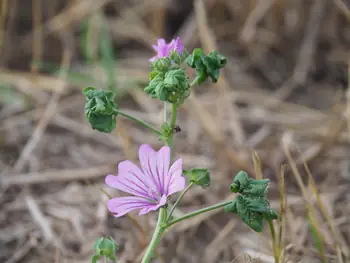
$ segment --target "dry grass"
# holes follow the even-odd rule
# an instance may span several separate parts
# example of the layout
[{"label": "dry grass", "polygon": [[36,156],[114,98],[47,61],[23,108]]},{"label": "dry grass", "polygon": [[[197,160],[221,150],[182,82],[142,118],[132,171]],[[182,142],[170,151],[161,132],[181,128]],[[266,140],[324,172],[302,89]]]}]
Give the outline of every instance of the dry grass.
[{"label": "dry grass", "polygon": [[[213,174],[212,187],[205,191],[194,187],[185,197],[178,214],[231,197],[227,187],[237,171],[243,169],[253,175],[271,178],[270,196],[274,210],[285,211],[280,221],[275,223],[276,243],[272,245],[267,226],[264,234],[253,233],[236,217],[216,211],[199,216],[170,229],[158,250],[159,262],[273,262],[277,252],[282,262],[350,262],[350,162],[350,83],[349,31],[350,3],[345,0],[215,0],[173,1],[89,0],[15,1],[1,0],[0,9],[0,262],[12,263],[23,262],[90,262],[93,242],[101,235],[110,235],[121,245],[120,262],[138,262],[155,225],[154,214],[141,217],[116,219],[108,215],[105,203],[107,198],[101,187],[110,195],[118,194],[105,187],[102,176],[114,171],[117,163],[126,158],[136,160],[136,150],[141,143],[160,145],[155,137],[127,120],[118,119],[118,130],[113,134],[107,135],[91,130],[84,117],[84,98],[81,92],[87,85],[99,88],[115,87],[121,107],[155,126],[161,126],[163,105],[146,96],[142,91],[148,80],[149,67],[147,59],[152,56],[151,44],[161,35],[169,38],[179,34],[189,51],[198,46],[207,51],[217,49],[230,59],[217,86],[210,84],[195,90],[180,111],[178,121],[182,131],[176,138],[176,155],[184,157],[185,167],[208,167]],[[104,25],[108,25],[110,38],[117,58],[114,66],[105,67],[99,58],[98,33]],[[84,35],[80,28],[89,19],[89,40],[82,46]],[[83,59],[86,51],[92,59]]]}]

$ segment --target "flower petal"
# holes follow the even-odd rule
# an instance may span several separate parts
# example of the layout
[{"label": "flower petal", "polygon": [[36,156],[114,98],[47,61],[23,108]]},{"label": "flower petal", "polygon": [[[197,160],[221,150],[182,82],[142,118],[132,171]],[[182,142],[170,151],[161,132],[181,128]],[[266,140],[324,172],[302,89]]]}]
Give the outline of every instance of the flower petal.
[{"label": "flower petal", "polygon": [[167,45],[165,39],[162,38],[158,39],[158,43],[157,41],[158,47],[163,47]]},{"label": "flower petal", "polygon": [[165,56],[169,56],[172,50],[174,50],[176,46],[176,43],[174,39],[167,45],[167,52],[166,50],[167,55]]},{"label": "flower petal", "polygon": [[152,45],[153,48],[157,53],[159,49],[160,48],[156,45]]},{"label": "flower petal", "polygon": [[184,46],[180,38],[181,37],[177,37],[175,40],[174,48],[177,52],[181,54],[184,49]]},{"label": "flower petal", "polygon": [[168,196],[176,192],[178,192],[184,189],[185,187],[185,179],[182,175],[183,172],[182,167],[182,158],[179,159],[173,163],[169,170],[168,175],[166,178],[166,193]]},{"label": "flower petal", "polygon": [[150,188],[149,189],[150,191],[156,193],[160,193],[161,186],[158,179],[156,172],[157,172],[156,168],[157,160],[157,152],[154,151],[150,145],[144,144],[140,146],[139,151],[139,158],[142,169],[145,176],[145,177],[144,181],[148,184]]},{"label": "flower petal", "polygon": [[150,204],[149,206],[145,207],[140,210],[139,215],[143,215],[151,211],[155,211],[156,210],[160,207],[166,204],[167,198],[167,196],[165,195],[163,195],[158,204]]},{"label": "flower petal", "polygon": [[114,214],[115,217],[119,217],[124,215],[133,210],[141,208],[146,208],[152,205],[156,205],[158,204],[153,204],[145,199],[140,197],[135,197],[129,196],[131,197],[119,197],[111,199],[107,201],[107,206],[110,212]]},{"label": "flower petal", "polygon": [[155,56],[148,60],[151,62],[153,62],[158,59],[158,55]]},{"label": "flower petal", "polygon": [[165,192],[165,181],[168,174],[170,162],[170,158],[171,152],[170,147],[166,146],[163,146],[157,153],[157,158],[156,169],[157,177],[159,181],[160,187],[160,195],[162,196]]},{"label": "flower petal", "polygon": [[147,178],[138,167],[129,161],[124,161],[119,164],[118,169],[118,176],[111,175],[107,175],[105,182],[110,186],[118,189],[122,191],[133,195],[150,199],[156,200],[152,194],[150,194],[150,190],[154,186],[148,182]]}]

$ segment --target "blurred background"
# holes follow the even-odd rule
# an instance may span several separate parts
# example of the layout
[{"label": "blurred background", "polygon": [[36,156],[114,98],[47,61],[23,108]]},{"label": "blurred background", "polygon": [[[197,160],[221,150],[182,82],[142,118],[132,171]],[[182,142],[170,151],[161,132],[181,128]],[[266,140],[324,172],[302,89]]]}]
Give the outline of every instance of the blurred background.
[{"label": "blurred background", "polygon": [[[120,194],[104,185],[104,175],[116,171],[117,163],[125,159],[136,160],[139,144],[146,143],[158,148],[162,145],[155,136],[129,120],[118,117],[116,132],[105,134],[92,130],[85,119],[83,88],[91,86],[115,91],[121,109],[159,128],[163,119],[162,103],[147,96],[142,89],[148,84],[150,67],[148,59],[154,55],[151,45],[161,36],[168,41],[179,35],[188,51],[201,46],[207,53],[215,49],[229,58],[218,84],[207,83],[195,89],[180,110],[177,123],[182,131],[176,135],[175,157],[183,157],[185,169],[205,166],[212,172],[212,186],[206,190],[194,187],[182,201],[178,215],[231,197],[228,187],[238,170],[246,170],[252,177],[259,166],[265,177],[271,179],[269,194],[271,205],[278,212],[280,208],[281,165],[285,164],[285,191],[282,244],[285,262],[348,262],[350,251],[350,148],[350,88],[348,82],[350,35],[350,2],[346,0],[124,0],[0,0],[0,17],[0,262],[12,263],[23,262],[90,262],[95,240],[103,235],[112,236],[121,246],[118,254],[120,262],[139,262],[155,225],[155,214],[134,217],[137,223],[126,217],[116,219],[109,215],[105,203],[108,198],[104,191],[114,196]],[[268,228],[261,234],[253,233],[237,216],[215,211],[185,222],[168,232],[158,250],[157,262],[274,262]]]}]

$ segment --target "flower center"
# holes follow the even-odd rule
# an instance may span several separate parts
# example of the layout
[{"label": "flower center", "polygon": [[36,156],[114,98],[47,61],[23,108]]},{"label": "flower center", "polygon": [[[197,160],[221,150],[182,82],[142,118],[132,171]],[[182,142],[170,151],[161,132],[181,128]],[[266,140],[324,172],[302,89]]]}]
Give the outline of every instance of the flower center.
[{"label": "flower center", "polygon": [[153,199],[157,201],[161,200],[160,199],[160,195],[157,190],[153,188],[149,188],[148,191],[148,195]]}]

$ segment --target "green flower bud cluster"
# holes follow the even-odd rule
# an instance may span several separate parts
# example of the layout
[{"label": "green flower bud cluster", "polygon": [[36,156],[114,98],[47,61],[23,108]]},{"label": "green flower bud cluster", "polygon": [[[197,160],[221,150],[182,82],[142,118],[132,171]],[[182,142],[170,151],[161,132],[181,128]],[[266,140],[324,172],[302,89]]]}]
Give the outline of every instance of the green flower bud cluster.
[{"label": "green flower bud cluster", "polygon": [[[157,59],[152,65],[152,71],[150,74],[150,81],[149,85],[145,88],[145,92],[153,98],[155,98],[165,102],[175,103],[173,104],[181,105],[184,101],[190,94],[190,88],[188,79],[185,74],[184,70],[174,63],[171,58],[166,57]],[[176,52],[172,53],[173,58],[180,64],[183,58]]]},{"label": "green flower bud cluster", "polygon": [[97,90],[91,87],[89,87],[84,89],[84,94],[86,98],[85,111],[85,115],[90,124],[91,124],[92,128],[102,132],[109,133],[113,131],[116,127],[116,122],[117,110],[118,108],[114,100],[115,96],[114,92],[102,90]]},{"label": "green flower bud cluster", "polygon": [[266,196],[269,182],[269,179],[255,180],[250,178],[246,172],[240,171],[235,177],[230,187],[231,192],[240,193],[235,200],[234,200],[229,204],[225,206],[225,211],[235,213],[250,227],[257,232],[262,232],[263,228],[263,219],[270,221],[278,218],[277,213],[273,211],[270,207],[269,201]]},{"label": "green flower bud cluster", "polygon": [[187,63],[190,67],[195,68],[196,72],[196,76],[198,84],[203,83],[209,76],[214,84],[216,83],[219,77],[220,73],[220,69],[224,67],[227,62],[227,58],[219,54],[215,51],[210,52],[208,55],[205,55],[202,49],[196,48],[193,52],[187,59]]},{"label": "green flower bud cluster", "polygon": [[93,248],[95,251],[95,253],[92,258],[92,263],[96,263],[97,261],[101,256],[113,261],[116,260],[116,256],[115,258],[116,253],[119,249],[119,247],[112,238],[108,238],[102,237],[96,241]]}]

